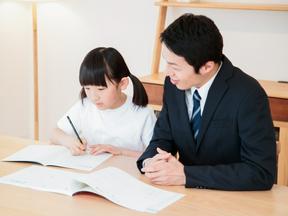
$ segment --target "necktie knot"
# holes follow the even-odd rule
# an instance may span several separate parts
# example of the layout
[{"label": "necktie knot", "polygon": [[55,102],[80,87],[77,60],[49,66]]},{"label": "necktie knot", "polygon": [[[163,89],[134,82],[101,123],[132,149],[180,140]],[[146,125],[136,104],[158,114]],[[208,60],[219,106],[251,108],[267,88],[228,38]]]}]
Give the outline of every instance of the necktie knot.
[{"label": "necktie knot", "polygon": [[198,92],[199,91],[195,90],[193,95],[193,99],[195,102],[195,100],[200,102],[201,98],[201,97]]}]

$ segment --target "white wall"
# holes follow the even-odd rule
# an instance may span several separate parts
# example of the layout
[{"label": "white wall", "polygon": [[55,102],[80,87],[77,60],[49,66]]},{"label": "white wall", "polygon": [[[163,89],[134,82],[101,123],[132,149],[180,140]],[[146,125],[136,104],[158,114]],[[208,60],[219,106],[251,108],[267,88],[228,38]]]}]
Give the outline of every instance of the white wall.
[{"label": "white wall", "polygon": [[0,1],[0,134],[14,135],[24,137],[33,137],[33,128],[32,124],[33,120],[33,113],[31,113],[33,106],[32,57],[32,23],[30,7],[29,5],[12,2],[6,2]]},{"label": "white wall", "polygon": [[41,74],[40,83],[42,87],[41,96],[41,122],[40,135],[45,139],[50,135],[51,129],[68,108],[78,99],[80,88],[78,80],[79,67],[85,55],[92,49],[99,46],[112,46],[118,49],[124,57],[132,73],[136,75],[143,75],[148,73],[150,68],[153,45],[155,26],[157,11],[153,5],[153,1],[141,0],[142,1],[128,0],[123,0],[119,1],[113,0],[98,1],[92,0],[81,1],[77,0],[63,1],[52,4],[42,4],[39,9],[40,54],[41,58],[40,67]]},{"label": "white wall", "polygon": [[[80,87],[78,83],[78,72],[82,60],[88,51],[98,46],[112,46],[118,49],[123,55],[132,73],[139,76],[149,73],[151,65],[156,23],[158,11],[154,4],[154,0],[107,0],[103,1],[97,0],[64,0],[50,3],[39,3],[38,7],[40,96],[40,139],[47,140],[57,120],[78,98]],[[233,63],[257,79],[288,80],[287,70],[288,30],[288,12],[254,11],[201,9],[189,9],[169,8],[167,24],[185,12],[190,12],[207,15],[215,21],[224,37],[224,51]],[[28,111],[33,111],[32,96],[32,38],[29,14],[29,3],[16,3],[20,6],[22,12],[16,15],[11,12],[6,14],[7,18],[3,19],[4,6],[0,3],[0,42],[1,112],[0,132],[25,137],[32,137],[32,113],[28,115]],[[14,82],[12,75],[6,73],[6,69],[13,66],[13,70],[20,77],[19,68],[24,74],[20,80],[21,84],[11,90]],[[10,64],[2,59],[13,59],[16,63]],[[16,96],[12,98],[5,94],[9,90]],[[15,35],[10,29],[17,29]],[[10,120],[19,122],[16,126]],[[264,0],[269,3],[274,0]],[[17,104],[17,111],[13,110]],[[288,3],[288,1],[284,0],[279,1]],[[2,31],[11,33],[2,34]],[[8,50],[17,50],[13,53]]]},{"label": "white wall", "polygon": [[173,9],[169,11],[169,15],[168,22],[170,22],[179,16],[186,12],[192,12],[196,14],[203,14],[213,19],[223,35],[224,41],[224,54],[231,60],[233,64],[239,67],[247,73],[258,79],[269,80],[284,80],[288,81],[288,56],[287,52],[288,48],[288,12],[260,11],[229,10],[197,9]]}]

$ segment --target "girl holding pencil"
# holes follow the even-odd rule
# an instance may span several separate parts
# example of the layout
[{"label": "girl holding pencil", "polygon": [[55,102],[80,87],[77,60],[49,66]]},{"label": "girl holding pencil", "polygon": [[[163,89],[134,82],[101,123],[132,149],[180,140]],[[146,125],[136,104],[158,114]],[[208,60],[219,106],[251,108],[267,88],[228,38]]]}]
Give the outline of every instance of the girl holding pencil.
[{"label": "girl holding pencil", "polygon": [[[81,65],[79,79],[82,88],[80,93],[81,99],[68,110],[68,112],[58,121],[57,126],[52,133],[51,142],[55,144],[59,144],[67,147],[73,155],[80,155],[86,152],[95,155],[105,152],[111,153],[114,155],[123,155],[137,157],[142,153],[149,143],[153,133],[153,130],[156,119],[153,110],[147,107],[148,99],[146,92],[141,82],[135,76],[131,74],[121,54],[115,48],[109,48],[99,47],[89,52],[84,59]],[[128,96],[122,91],[127,88],[129,81],[129,77],[133,84],[133,97]]]}]

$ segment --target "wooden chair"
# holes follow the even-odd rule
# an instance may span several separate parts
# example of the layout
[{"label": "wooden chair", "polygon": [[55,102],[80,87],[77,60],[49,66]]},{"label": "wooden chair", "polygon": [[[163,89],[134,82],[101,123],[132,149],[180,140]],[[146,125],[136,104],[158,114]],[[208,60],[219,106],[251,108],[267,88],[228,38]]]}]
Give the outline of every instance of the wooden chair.
[{"label": "wooden chair", "polygon": [[288,122],[274,121],[273,122],[275,127],[278,128],[279,128],[279,139],[277,142],[277,154],[278,158],[277,167],[277,184],[282,185],[288,186]]}]

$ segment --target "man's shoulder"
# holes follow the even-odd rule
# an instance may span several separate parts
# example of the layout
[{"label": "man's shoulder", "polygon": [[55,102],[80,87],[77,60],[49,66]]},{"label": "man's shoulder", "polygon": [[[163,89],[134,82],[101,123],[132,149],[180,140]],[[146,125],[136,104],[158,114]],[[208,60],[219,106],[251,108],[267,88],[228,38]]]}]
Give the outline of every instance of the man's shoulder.
[{"label": "man's shoulder", "polygon": [[236,67],[234,67],[234,75],[230,82],[230,87],[233,88],[233,87],[244,92],[255,92],[264,91],[264,90],[260,84],[255,78],[244,72],[240,69]]},{"label": "man's shoulder", "polygon": [[231,73],[231,77],[227,79],[227,82],[230,88],[235,89],[242,92],[257,91],[263,91],[263,89],[257,80],[253,77],[246,73],[236,66],[235,66],[231,63],[227,57],[224,58],[223,67],[224,70],[229,70],[229,72],[225,71],[225,73]]}]

